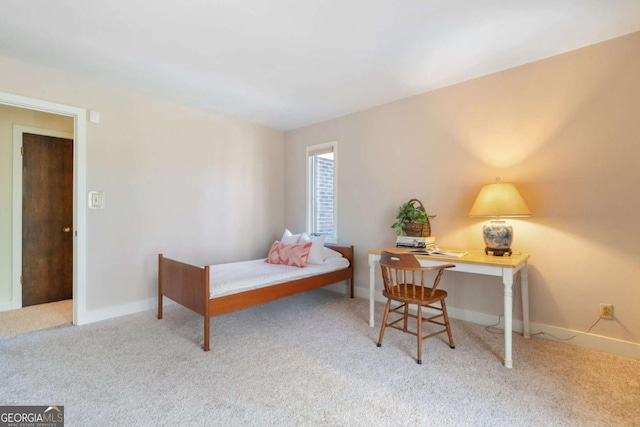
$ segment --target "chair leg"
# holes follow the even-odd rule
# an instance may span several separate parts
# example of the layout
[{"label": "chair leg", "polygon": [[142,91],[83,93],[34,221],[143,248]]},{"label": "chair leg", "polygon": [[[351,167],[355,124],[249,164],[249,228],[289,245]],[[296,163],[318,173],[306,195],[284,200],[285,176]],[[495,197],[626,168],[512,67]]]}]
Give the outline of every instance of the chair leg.
[{"label": "chair leg", "polygon": [[407,332],[408,328],[409,308],[409,304],[405,303],[404,304],[404,327],[403,331],[406,332]]},{"label": "chair leg", "polygon": [[388,299],[386,304],[381,326],[381,328],[379,338],[377,345],[377,347],[381,347],[381,345],[386,327],[386,325],[390,309],[391,300],[389,299]]},{"label": "chair leg", "polygon": [[418,353],[417,362],[418,364],[422,364],[421,355],[422,357],[422,306],[418,304],[417,309],[417,355]]},{"label": "chair leg", "polygon": [[453,338],[448,315],[446,308],[446,305],[444,300],[445,299],[441,300],[441,304],[445,323],[449,340],[449,342],[450,348],[455,349],[455,346]]}]

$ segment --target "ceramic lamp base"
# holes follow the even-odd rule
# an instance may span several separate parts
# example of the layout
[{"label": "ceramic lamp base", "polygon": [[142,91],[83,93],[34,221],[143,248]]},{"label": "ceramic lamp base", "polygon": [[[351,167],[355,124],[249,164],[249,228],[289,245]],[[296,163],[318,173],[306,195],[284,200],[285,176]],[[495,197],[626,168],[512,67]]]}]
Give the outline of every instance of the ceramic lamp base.
[{"label": "ceramic lamp base", "polygon": [[485,245],[485,254],[490,254],[497,256],[512,255],[511,246],[513,239],[513,230],[512,226],[501,220],[493,220],[483,226],[483,237]]}]

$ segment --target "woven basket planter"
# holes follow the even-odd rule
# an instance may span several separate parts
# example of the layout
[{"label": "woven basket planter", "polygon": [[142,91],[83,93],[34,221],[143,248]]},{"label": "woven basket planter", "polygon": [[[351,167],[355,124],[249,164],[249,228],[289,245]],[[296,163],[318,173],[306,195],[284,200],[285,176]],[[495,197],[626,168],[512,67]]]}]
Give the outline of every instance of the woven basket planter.
[{"label": "woven basket planter", "polygon": [[430,237],[431,233],[431,228],[429,222],[424,224],[418,223],[406,223],[404,230],[407,236],[416,237]]},{"label": "woven basket planter", "polygon": [[[396,221],[391,226],[391,228],[396,229],[396,235],[400,236],[404,235],[414,237],[431,237],[431,228],[429,220],[435,217],[437,215],[428,215],[421,201],[417,199],[412,199],[407,202],[402,204],[399,209],[396,217]],[[425,223],[417,222],[425,220]]]}]

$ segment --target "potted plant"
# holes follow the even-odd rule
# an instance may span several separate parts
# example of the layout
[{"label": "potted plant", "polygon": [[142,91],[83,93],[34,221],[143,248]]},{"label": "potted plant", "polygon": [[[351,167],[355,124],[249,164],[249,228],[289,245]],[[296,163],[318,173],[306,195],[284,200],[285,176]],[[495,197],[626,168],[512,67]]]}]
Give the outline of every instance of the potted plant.
[{"label": "potted plant", "polygon": [[396,235],[405,235],[417,237],[429,237],[431,232],[430,223],[430,219],[434,218],[437,215],[428,215],[422,203],[417,199],[412,199],[400,206],[398,213],[396,217],[396,222],[390,227],[396,229]]}]

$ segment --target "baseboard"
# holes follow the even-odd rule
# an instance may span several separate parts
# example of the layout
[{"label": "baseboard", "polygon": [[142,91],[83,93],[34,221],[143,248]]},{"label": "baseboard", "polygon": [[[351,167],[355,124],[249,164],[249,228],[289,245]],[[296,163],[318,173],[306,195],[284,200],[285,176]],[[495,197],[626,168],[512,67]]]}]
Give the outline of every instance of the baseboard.
[{"label": "baseboard", "polygon": [[[531,334],[537,337],[588,349],[640,360],[640,344],[634,342],[621,340],[590,333],[585,335],[583,331],[578,331],[541,324],[531,323]],[[561,341],[557,338],[564,339],[572,337],[576,337],[567,341]]]},{"label": "baseboard", "polygon": [[13,309],[12,302],[11,300],[6,300],[4,301],[0,301],[0,311],[5,311]]},{"label": "baseboard", "polygon": [[[346,294],[348,295],[350,290],[347,281],[342,281],[344,282],[341,282],[326,286],[321,289],[323,289],[342,294]],[[358,289],[356,288],[354,287],[354,289]]]},{"label": "baseboard", "polygon": [[[532,336],[592,350],[640,360],[640,344],[594,334],[584,334],[583,331],[579,331],[531,322],[530,331]],[[486,326],[493,325],[498,329],[504,329],[504,318],[497,315],[476,312],[447,305],[448,312],[450,317],[456,319]],[[369,289],[355,287],[355,297],[369,299]],[[523,334],[523,322],[519,319],[513,319],[513,332]],[[382,296],[381,292],[376,292],[375,298],[376,302],[386,303],[386,299]],[[561,340],[572,337],[576,337],[566,341]],[[380,316],[380,312],[375,315]],[[379,317],[375,320],[379,322]]]},{"label": "baseboard", "polygon": [[[150,299],[143,300],[97,310],[86,311],[82,317],[81,325],[92,323],[141,312],[151,310],[157,309],[157,298],[148,298]],[[325,287],[329,290],[336,292],[343,293],[348,292],[348,287],[345,281],[337,284],[332,285]],[[176,304],[174,301],[164,296],[163,306],[166,307]]]},{"label": "baseboard", "polygon": [[[157,309],[157,298],[150,298],[148,299],[134,302],[92,311],[87,310],[83,318],[82,324],[87,324],[123,316],[137,313],[154,309]],[[163,304],[165,307],[176,303],[166,298],[165,297]]]}]

